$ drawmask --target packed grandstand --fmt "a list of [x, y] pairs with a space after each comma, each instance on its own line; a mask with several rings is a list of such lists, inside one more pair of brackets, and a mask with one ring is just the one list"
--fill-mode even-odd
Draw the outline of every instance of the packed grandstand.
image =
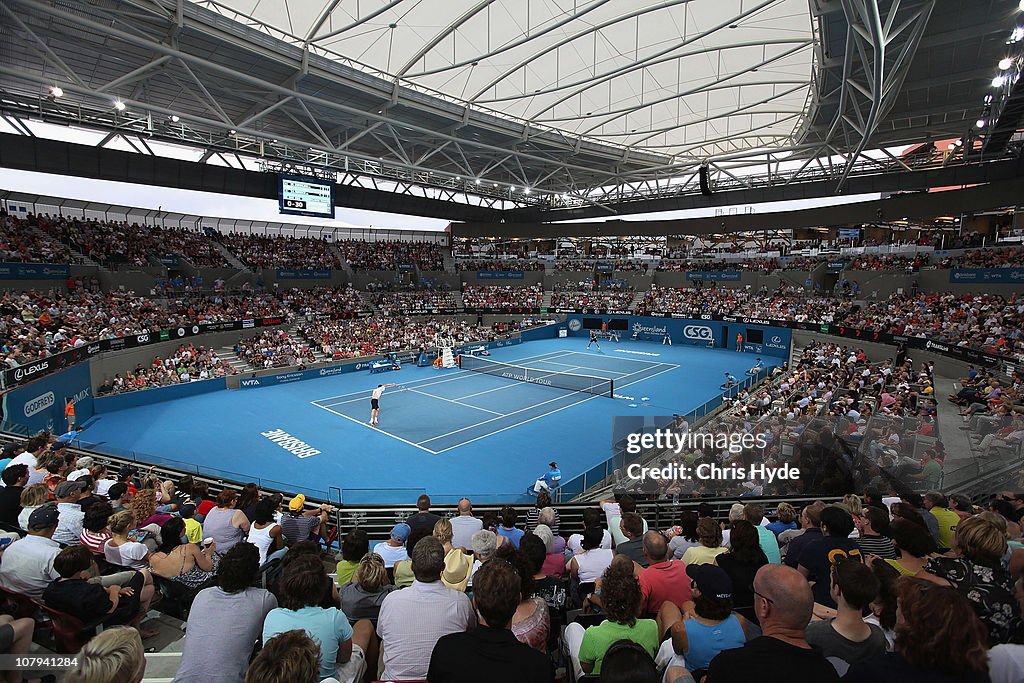
[[53, 683], [1024, 683], [1024, 226], [1018, 219], [1024, 163], [1024, 2], [647, 0], [638, 2], [434, 1], [131, 2], [0, 0], [0, 494], [0, 680]]
[[[647, 253], [641, 258], [452, 258], [436, 243], [341, 242], [160, 229], [5, 213], [2, 217], [8, 262], [97, 265], [50, 288], [6, 289], [0, 299], [3, 362], [12, 372], [101, 342], [250, 320], [261, 322], [221, 348], [203, 342], [203, 333], [95, 381], [98, 398], [259, 372], [285, 372], [443, 345], [487, 344], [563, 313], [750, 321], [835, 332], [836, 336], [808, 343], [757, 382], [732, 389], [714, 414], [677, 416], [670, 429], [764, 436], [764, 448], [736, 452], [696, 446], [647, 460], [672, 475], [639, 480], [616, 468], [607, 498], [594, 505], [539, 496], [535, 507], [474, 508], [468, 497], [433, 513], [425, 495], [405, 521], [353, 526], [332, 509], [280, 490], [212, 482], [167, 470], [159, 477], [112, 458], [81, 453], [51, 432], [7, 441], [1, 522], [12, 541], [0, 559], [0, 588], [6, 593], [17, 654], [33, 637], [50, 637], [57, 651], [100, 648], [104, 639], [160, 636], [151, 608], [188, 622], [175, 681], [251, 678], [261, 669], [247, 658], [253, 640], [297, 627], [289, 655], [309, 645], [313, 621], [338, 613], [347, 625], [320, 651], [319, 675], [437, 681], [452, 638], [484, 618], [506, 624], [538, 681], [553, 676], [579, 680], [619, 664], [604, 629], [636, 643], [665, 681], [727, 680], [736, 658], [782, 656], [753, 651], [756, 636], [788, 629], [813, 647], [795, 680], [861, 679], [877, 658], [955, 617], [968, 657], [947, 666], [965, 676], [986, 666], [990, 681], [1011, 681], [1022, 657], [1024, 592], [1013, 586], [1024, 565], [1020, 469], [994, 500], [947, 492], [966, 477], [1019, 457], [1024, 431], [1018, 361], [1024, 361], [1019, 293], [926, 290], [917, 279], [956, 268], [1020, 269], [1021, 248], [998, 245], [955, 252], [892, 254], [899, 245], [874, 245], [845, 258], [824, 242], [799, 246], [822, 254], [739, 258], [727, 251], [692, 260]], [[914, 362], [897, 343], [888, 359], [868, 354], [859, 342], [879, 335], [972, 350], [985, 362], [967, 370], [947, 397], [933, 362]], [[142, 291], [110, 286], [110, 275], [151, 266], [154, 253], [189, 264], [189, 274], [159, 271]], [[270, 267], [343, 273], [340, 283], [287, 283]], [[232, 613], [231, 635], [214, 654], [200, 644], [223, 613]], [[930, 671], [944, 647], [901, 656], [900, 671]], [[698, 468], [748, 468], [747, 477], [697, 480], [679, 473]], [[906, 277], [906, 287], [878, 292], [859, 270]], [[757, 480], [753, 466], [799, 468], [801, 479]], [[947, 451], [949, 420], [963, 427], [963, 453]], [[426, 600], [433, 614], [408, 631], [408, 609], [422, 610]], [[865, 561], [828, 568], [835, 552]], [[92, 571], [104, 576], [102, 590], [77, 579]], [[702, 629], [724, 629], [725, 639], [702, 640]], [[798, 605], [793, 614], [772, 608], [776, 599]], [[921, 616], [895, 617], [911, 603]], [[51, 616], [47, 623], [32, 620], [36, 608]], [[832, 281], [820, 276], [840, 260]]]

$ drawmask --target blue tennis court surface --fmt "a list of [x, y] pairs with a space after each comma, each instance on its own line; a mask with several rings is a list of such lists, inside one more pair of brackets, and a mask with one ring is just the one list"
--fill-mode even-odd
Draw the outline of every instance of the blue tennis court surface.
[[[422, 491], [445, 503], [467, 494], [479, 502], [519, 499], [552, 459], [558, 461], [566, 481], [604, 460], [610, 455], [614, 417], [685, 414], [718, 396], [725, 371], [742, 377], [753, 356], [724, 350], [631, 341], [602, 343], [602, 350], [587, 349], [585, 337], [535, 341], [493, 350], [489, 359], [526, 368], [531, 377], [549, 378], [559, 372], [609, 379], [614, 383], [614, 398], [460, 369], [439, 370], [405, 366], [401, 371], [374, 375], [360, 372], [254, 389], [221, 391], [104, 414], [93, 419], [84, 435], [95, 448], [117, 454], [134, 453], [139, 460], [191, 466], [212, 475], [321, 496], [342, 503], [410, 502]], [[380, 427], [369, 427], [370, 391], [380, 383], [396, 383], [381, 396]], [[299, 448], [280, 434], [303, 443]], [[780, 359], [763, 358], [770, 366]]]
[[[612, 380], [616, 392], [649, 378], [677, 369], [677, 364], [564, 350], [516, 360], [515, 366], [536, 370], [539, 382], [518, 381], [479, 372], [461, 371], [404, 382], [381, 398], [386, 407], [386, 426], [374, 427], [379, 432], [432, 454], [437, 455], [589, 402], [606, 399], [604, 396], [543, 385], [544, 380], [558, 382], [558, 373], [569, 373]], [[315, 400], [312, 404], [342, 418], [366, 426], [366, 409], [370, 395], [368, 390]]]

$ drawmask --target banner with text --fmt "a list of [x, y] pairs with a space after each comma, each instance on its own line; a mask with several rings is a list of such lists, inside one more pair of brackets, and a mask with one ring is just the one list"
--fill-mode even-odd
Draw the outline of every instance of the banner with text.
[[313, 270], [291, 269], [277, 269], [276, 273], [277, 279], [331, 279], [331, 270]]
[[500, 271], [482, 270], [477, 272], [477, 277], [479, 280], [524, 279], [524, 271]]
[[1005, 284], [1024, 283], [1024, 268], [959, 268], [949, 270], [949, 282], [954, 283], [969, 283], [980, 282], [996, 284]]
[[686, 279], [690, 281], [702, 281], [706, 280], [715, 281], [737, 281], [741, 280], [741, 275], [740, 271], [686, 271]]
[[19, 263], [0, 263], [0, 279], [23, 279], [27, 280], [44, 279], [67, 279], [70, 275], [70, 266], [59, 264]]

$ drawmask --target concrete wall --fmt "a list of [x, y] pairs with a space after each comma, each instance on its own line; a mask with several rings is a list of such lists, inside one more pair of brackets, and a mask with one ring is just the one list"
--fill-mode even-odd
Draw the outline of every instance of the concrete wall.
[[877, 299], [883, 299], [888, 297], [900, 288], [909, 293], [916, 275], [897, 271], [864, 271], [848, 270], [842, 272], [842, 277], [851, 282], [857, 281], [861, 287], [860, 298], [872, 300], [877, 291]]
[[91, 379], [94, 389], [100, 385], [104, 378], [113, 378], [116, 374], [135, 369], [138, 364], [149, 365], [155, 357], [164, 357], [172, 352], [182, 344], [193, 343], [198, 346], [218, 348], [223, 346], [232, 345], [240, 338], [250, 338], [268, 329], [281, 329], [279, 328], [255, 328], [253, 329], [216, 332], [178, 340], [173, 340], [115, 352], [107, 352], [94, 357], [90, 362]]
[[[802, 330], [793, 330], [792, 341], [793, 348], [804, 348], [812, 341], [834, 344], [856, 348], [864, 350], [869, 360], [873, 362], [880, 362], [896, 356], [896, 347], [888, 345], [835, 336]], [[907, 353], [913, 358], [913, 354]]]

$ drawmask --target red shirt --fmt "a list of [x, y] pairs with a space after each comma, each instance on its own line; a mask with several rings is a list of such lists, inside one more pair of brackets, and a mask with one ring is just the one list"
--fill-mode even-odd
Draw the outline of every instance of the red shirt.
[[642, 612], [654, 614], [658, 612], [664, 602], [671, 602], [681, 608], [683, 604], [691, 600], [690, 578], [686, 573], [686, 565], [681, 561], [673, 560], [650, 565], [639, 574], [638, 580], [642, 595]]

